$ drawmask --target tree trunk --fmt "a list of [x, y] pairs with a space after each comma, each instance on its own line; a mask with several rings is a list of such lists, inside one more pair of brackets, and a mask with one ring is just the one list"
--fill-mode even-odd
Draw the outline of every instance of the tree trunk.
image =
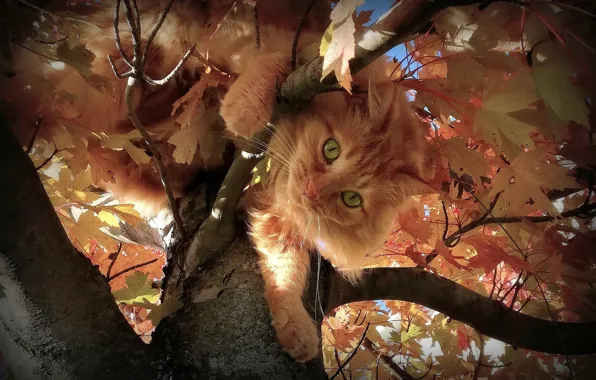
[[17, 379], [112, 379], [155, 378], [157, 362], [150, 347], [144, 345], [126, 322], [115, 303], [107, 282], [96, 267], [91, 266], [88, 260], [74, 249], [60, 223], [31, 161], [17, 143], [4, 119], [0, 119], [0, 168], [4, 181], [0, 191], [3, 207], [0, 217], [0, 317], [0, 348], [11, 371]]
[[[162, 322], [154, 335], [155, 343], [161, 346], [171, 348], [171, 355], [174, 362], [174, 379], [326, 379], [321, 358], [305, 364], [297, 364], [285, 353], [281, 351], [271, 324], [271, 319], [264, 298], [263, 284], [257, 262], [257, 257], [245, 236], [237, 238], [227, 250], [212, 261], [196, 275], [186, 281], [186, 291], [183, 297], [184, 308]], [[319, 324], [322, 319], [319, 312]]]

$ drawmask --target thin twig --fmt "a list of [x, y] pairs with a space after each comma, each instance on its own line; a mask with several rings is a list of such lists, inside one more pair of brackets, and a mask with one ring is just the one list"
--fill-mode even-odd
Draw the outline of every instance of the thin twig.
[[307, 7], [304, 11], [302, 15], [298, 26], [295, 35], [292, 46], [291, 57], [291, 69], [295, 71], [297, 64], [297, 50], [301, 32], [304, 26], [306, 19], [316, 0], [311, 0]]
[[[566, 360], [566, 364], [570, 372], [571, 378], [574, 379], [574, 373], [571, 366], [571, 362], [562, 338], [560, 329], [559, 329], [557, 324], [555, 331], [560, 344], [563, 350], [564, 355]], [[557, 318], [555, 316], [549, 304], [545, 294], [540, 283], [542, 280], [536, 274], [532, 274], [536, 280], [538, 288], [542, 296], [552, 321], [553, 322], [557, 322]]]
[[379, 362], [383, 364], [390, 369], [391, 372], [398, 376], [402, 379], [407, 380], [415, 380], [405, 369], [401, 368], [398, 364], [393, 361], [393, 358], [377, 351], [374, 346], [372, 341], [368, 337], [364, 341], [363, 346], [374, 353], [378, 358], [377, 362]]
[[159, 260], [156, 258], [146, 262], [140, 263], [123, 270], [117, 273], [110, 277], [108, 277], [108, 282], [109, 282], [122, 275], [135, 269], [137, 269], [141, 267], [146, 266], [155, 262]]
[[521, 278], [523, 275], [523, 270], [521, 270], [516, 279], [514, 283], [501, 298], [502, 303], [509, 294], [510, 294], [513, 289], [517, 287], [520, 282]]
[[117, 251], [114, 253], [115, 255], [113, 259], [108, 268], [108, 270], [106, 276], [108, 279], [110, 278], [112, 269], [116, 261], [117, 260], [122, 249], [123, 244], [120, 242], [118, 245]]
[[[334, 352], [335, 358], [339, 369], [341, 366], [341, 361], [340, 361], [337, 349], [335, 347]], [[341, 369], [340, 372], [341, 375], [344, 380], [347, 380], [343, 371], [343, 369]]]
[[441, 201], [442, 207], [445, 217], [445, 227], [443, 232], [442, 239], [444, 241], [446, 240], [449, 227], [449, 219], [447, 210], [444, 201]]
[[[492, 298], [494, 294], [494, 291], [496, 287], [497, 269], [497, 267], [495, 267], [493, 274], [493, 278], [491, 290], [489, 298], [493, 299]], [[498, 298], [498, 293], [497, 296]]]
[[338, 374], [342, 372], [343, 368], [348, 364], [358, 351], [364, 340], [368, 331], [370, 325], [370, 321], [365, 328], [365, 329], [361, 338], [356, 346], [345, 362], [340, 365], [338, 369], [334, 374], [334, 375], [330, 377], [330, 380], [333, 380]]
[[30, 153], [33, 147], [38, 133], [41, 125], [41, 122], [43, 118], [43, 116], [41, 116], [36, 122], [34, 131], [26, 150], [25, 153], [28, 154]]
[[40, 165], [35, 168], [37, 171], [41, 169], [51, 161], [56, 154], [62, 151], [62, 149], [57, 149], [55, 142], [54, 144], [54, 150], [50, 156], [43, 161]]
[[145, 49], [143, 54], [142, 61], [143, 65], [146, 64], [149, 49], [157, 33], [161, 27], [163, 23], [173, 4], [174, 0], [170, 0], [162, 13], [158, 22], [152, 31], [146, 42]]

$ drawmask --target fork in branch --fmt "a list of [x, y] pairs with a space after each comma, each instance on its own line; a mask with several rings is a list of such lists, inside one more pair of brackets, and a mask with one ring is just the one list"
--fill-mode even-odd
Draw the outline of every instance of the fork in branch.
[[[177, 229], [182, 237], [186, 239], [186, 233], [168, 180], [159, 149], [137, 116], [133, 104], [133, 91], [136, 86], [144, 82], [154, 86], [162, 86], [173, 78], [194, 51], [195, 46], [191, 47], [170, 73], [163, 78], [156, 80], [144, 73], [144, 69], [150, 47], [152, 42], [170, 10], [174, 0], [170, 0], [161, 15], [156, 25], [149, 36], [145, 44], [144, 51], [142, 48], [140, 15], [136, 0], [127, 0], [117, 0], [113, 23], [115, 42], [122, 59], [128, 67], [127, 71], [119, 73], [110, 54], [108, 59], [115, 76], [120, 79], [127, 78], [127, 85], [125, 89], [125, 102], [128, 115], [134, 126], [141, 134], [152, 156], [164, 187]], [[132, 37], [133, 53], [132, 59], [125, 53], [121, 42], [119, 29], [120, 7], [122, 1], [124, 2], [126, 20]]]

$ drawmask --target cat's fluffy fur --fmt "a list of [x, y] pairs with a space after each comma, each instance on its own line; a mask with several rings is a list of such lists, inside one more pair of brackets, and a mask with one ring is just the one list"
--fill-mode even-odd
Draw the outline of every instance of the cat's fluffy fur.
[[[401, 89], [388, 79], [389, 62], [381, 57], [365, 70], [354, 76], [354, 83], [369, 92], [355, 95], [339, 92], [320, 94], [298, 115], [282, 119], [276, 126], [278, 130], [270, 145], [269, 152], [272, 158], [272, 170], [269, 181], [255, 197], [249, 220], [251, 238], [259, 254], [268, 303], [280, 343], [292, 357], [300, 361], [312, 359], [318, 352], [318, 333], [301, 300], [309, 270], [309, 251], [316, 249], [347, 276], [355, 281], [361, 268], [367, 264], [367, 257], [383, 244], [397, 209], [415, 190], [415, 177], [424, 176], [424, 136]], [[192, 43], [197, 43], [200, 53], [210, 44], [210, 61], [219, 67], [238, 76], [223, 98], [220, 113], [231, 133], [247, 137], [258, 131], [269, 118], [274, 104], [276, 84], [289, 72], [290, 52], [296, 26], [303, 7], [299, 2], [259, 1], [261, 45], [260, 51], [255, 51], [253, 14], [249, 8], [230, 14], [209, 44], [210, 16], [208, 2], [180, 2], [175, 4], [156, 40], [149, 75], [162, 77]], [[112, 98], [90, 91], [78, 96], [90, 105], [83, 109], [83, 121], [91, 129], [108, 133], [129, 131], [133, 128], [126, 120], [121, 94], [125, 83], [114, 80]], [[128, 169], [119, 169], [116, 185], [110, 187], [118, 197], [141, 199], [146, 196], [148, 189], [156, 189], [157, 177], [147, 168], [135, 166], [124, 153], [121, 159]], [[183, 91], [180, 82], [174, 82], [165, 89], [143, 95], [139, 115], [158, 113], [144, 118], [149, 127], [177, 128], [169, 115], [171, 104]], [[222, 146], [201, 139], [199, 152], [190, 166], [175, 164], [168, 166], [179, 192], [199, 167], [218, 165]], [[107, 77], [112, 76], [105, 55], [117, 56], [109, 27], [111, 13], [103, 12], [94, 22], [105, 26], [106, 30], [89, 38], [88, 47], [97, 55], [93, 69]], [[312, 10], [301, 38], [301, 47], [320, 42], [321, 33], [328, 23], [328, 8]], [[149, 31], [157, 16], [156, 0], [145, 0], [142, 4], [144, 30]], [[339, 142], [341, 154], [330, 164], [323, 157], [323, 144], [331, 136]], [[71, 74], [54, 79], [57, 84], [73, 93], [85, 83]], [[340, 195], [345, 190], [358, 191], [363, 198], [361, 207], [350, 208], [343, 204]], [[185, 73], [193, 73], [193, 61], [185, 66]], [[141, 172], [141, 182], [131, 172]]]

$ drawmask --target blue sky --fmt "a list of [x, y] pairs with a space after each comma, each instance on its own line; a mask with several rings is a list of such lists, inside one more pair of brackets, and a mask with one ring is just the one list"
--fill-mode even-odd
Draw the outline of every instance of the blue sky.
[[[388, 11], [393, 3], [393, 0], [365, 0], [365, 3], [357, 8], [357, 11], [373, 10], [371, 17], [371, 22], [375, 21], [382, 15], [387, 11]], [[407, 54], [405, 46], [403, 44], [395, 47], [388, 52], [387, 53], [388, 56], [398, 58], [396, 59], [400, 60]]]

